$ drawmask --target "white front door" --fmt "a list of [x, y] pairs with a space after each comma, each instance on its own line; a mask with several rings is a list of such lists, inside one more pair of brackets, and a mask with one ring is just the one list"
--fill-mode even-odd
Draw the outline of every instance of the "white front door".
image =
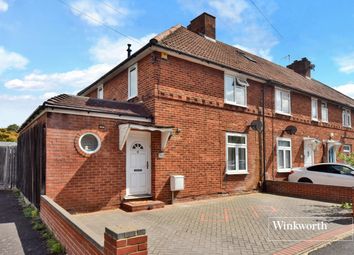
[[305, 167], [310, 166], [314, 164], [314, 151], [311, 143], [305, 143], [304, 146], [304, 165]]
[[150, 132], [131, 131], [127, 140], [126, 147], [126, 196], [137, 195], [146, 195], [151, 193], [151, 136]]

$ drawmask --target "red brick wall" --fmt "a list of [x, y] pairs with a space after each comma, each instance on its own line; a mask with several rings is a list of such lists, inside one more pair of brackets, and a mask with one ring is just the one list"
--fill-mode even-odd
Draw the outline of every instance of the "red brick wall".
[[[122, 192], [125, 188], [125, 150], [120, 151], [118, 148], [118, 121], [109, 119], [61, 114], [49, 114], [47, 128], [47, 162], [46, 185], [46, 194], [67, 210], [70, 211], [93, 211], [117, 207], [120, 203]], [[77, 151], [75, 144], [77, 137], [88, 131], [93, 132], [100, 136], [102, 144], [100, 150], [89, 157], [85, 157]], [[104, 125], [106, 129], [99, 129], [98, 125]]]
[[74, 255], [78, 254], [82, 255], [89, 254], [95, 255], [94, 254], [100, 255], [104, 252], [100, 249], [84, 236], [84, 234], [75, 226], [71, 223], [55, 208], [45, 199], [41, 198], [41, 205], [40, 216], [43, 221], [55, 235], [56, 237], [65, 248], [68, 255], [74, 254]]
[[269, 193], [280, 195], [296, 197], [335, 203], [352, 202], [353, 198], [353, 188], [349, 187], [332, 186], [326, 185], [322, 185], [306, 183], [295, 183], [280, 181], [266, 181], [266, 192]]

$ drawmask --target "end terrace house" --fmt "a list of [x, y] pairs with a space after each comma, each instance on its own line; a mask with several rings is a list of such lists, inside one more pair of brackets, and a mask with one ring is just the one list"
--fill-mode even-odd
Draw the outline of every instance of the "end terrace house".
[[67, 210], [73, 212], [94, 211], [119, 207], [123, 201], [141, 197], [171, 203], [170, 175], [184, 175], [185, 189], [175, 193], [177, 200], [190, 199], [222, 194], [231, 194], [258, 190], [264, 180], [285, 180], [292, 168], [322, 162], [335, 162], [339, 152], [351, 153], [354, 142], [354, 133], [352, 127], [354, 100], [311, 77], [314, 66], [306, 57], [294, 62], [285, 68], [257, 56], [219, 41], [216, 37], [215, 16], [204, 13], [191, 21], [187, 27], [176, 25], [154, 37], [145, 45], [95, 82], [75, 95], [62, 94], [46, 101], [25, 121], [20, 130], [19, 147], [21, 154], [18, 162], [21, 178], [29, 180], [20, 187], [33, 203], [39, 204], [39, 194], [46, 194]]

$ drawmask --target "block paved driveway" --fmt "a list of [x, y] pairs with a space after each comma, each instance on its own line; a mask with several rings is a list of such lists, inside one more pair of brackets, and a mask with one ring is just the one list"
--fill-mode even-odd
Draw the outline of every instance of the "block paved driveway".
[[[352, 219], [340, 219], [331, 217], [339, 217], [350, 216], [349, 211], [341, 209], [339, 205], [302, 199], [258, 193], [253, 194], [213, 199], [202, 201], [182, 203], [167, 206], [163, 209], [148, 211], [129, 213], [119, 210], [104, 211], [95, 213], [74, 215], [80, 224], [85, 225], [95, 233], [91, 236], [103, 245], [103, 235], [105, 226], [122, 225], [133, 225], [139, 227], [146, 228], [148, 236], [149, 254], [273, 254], [293, 245], [305, 239], [312, 238], [326, 232], [345, 227], [352, 223]], [[302, 222], [311, 223], [325, 222], [327, 230], [303, 231], [291, 231], [279, 232], [267, 230], [269, 217], [315, 217], [306, 219]], [[276, 239], [281, 241], [272, 241], [268, 239]], [[324, 220], [318, 217], [326, 217]]]

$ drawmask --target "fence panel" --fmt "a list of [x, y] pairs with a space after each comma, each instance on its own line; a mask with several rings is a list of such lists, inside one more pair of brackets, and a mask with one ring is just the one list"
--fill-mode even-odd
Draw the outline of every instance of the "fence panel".
[[6, 142], [0, 142], [0, 189], [11, 189], [15, 187], [16, 185], [16, 156], [17, 152], [16, 143]]

